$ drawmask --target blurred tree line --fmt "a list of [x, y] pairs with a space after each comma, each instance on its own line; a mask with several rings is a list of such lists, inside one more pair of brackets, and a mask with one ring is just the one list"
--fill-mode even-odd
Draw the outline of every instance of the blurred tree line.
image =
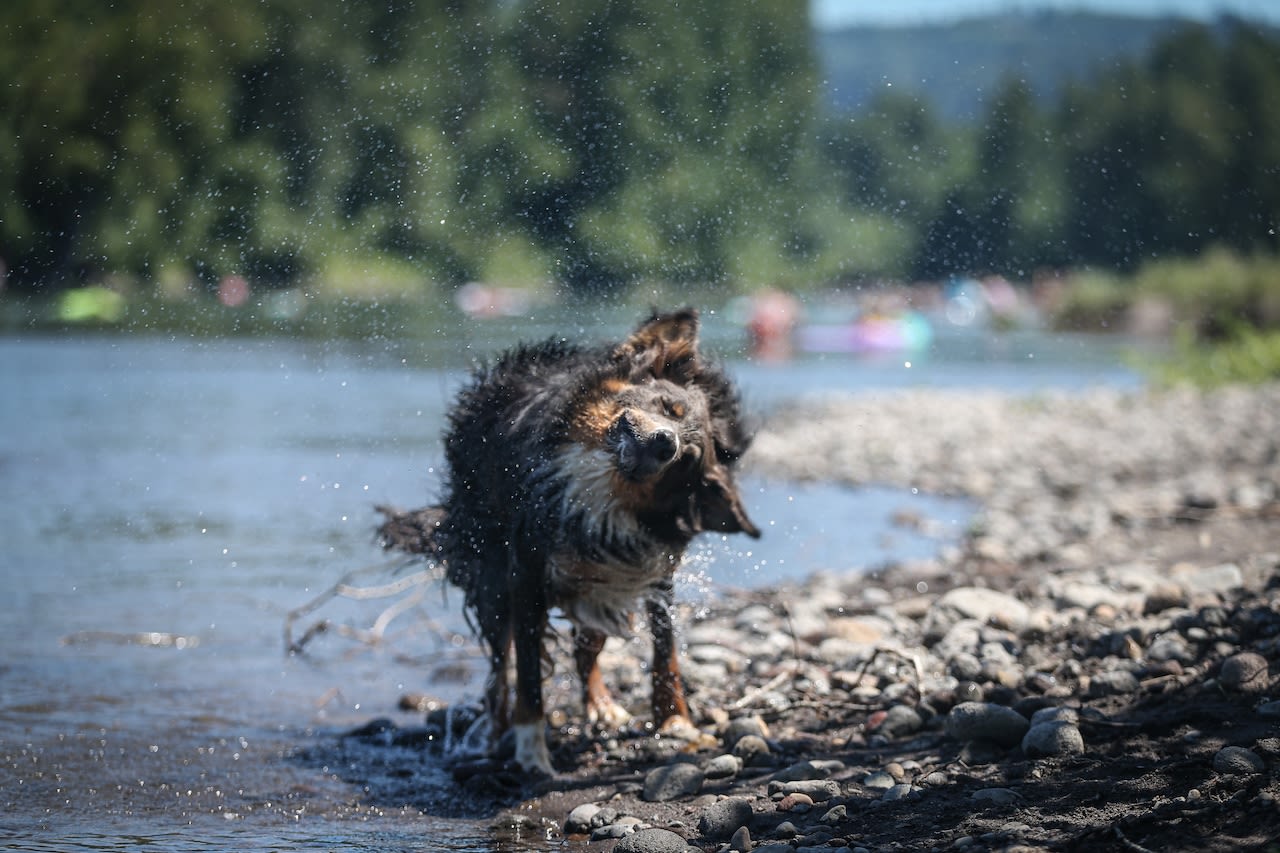
[[269, 288], [305, 284], [328, 295], [388, 296], [477, 280], [516, 284], [554, 281], [576, 292], [601, 292], [642, 282], [801, 287], [860, 277], [911, 279], [990, 271], [1025, 279], [1036, 267], [1098, 265], [1121, 269], [1219, 244], [1250, 251], [1280, 248], [1280, 40], [1240, 23], [1224, 34], [1192, 24], [1154, 50], [1042, 105], [1017, 78], [1005, 82], [977, 128], [945, 125], [918, 96], [886, 94], [858, 115], [825, 115], [805, 0], [691, 0], [676, 6], [627, 0], [352, 0], [327, 6], [304, 0], [119, 0], [111, 4], [21, 0], [0, 7], [0, 255], [14, 287], [36, 290], [120, 275], [173, 291], [235, 273]]

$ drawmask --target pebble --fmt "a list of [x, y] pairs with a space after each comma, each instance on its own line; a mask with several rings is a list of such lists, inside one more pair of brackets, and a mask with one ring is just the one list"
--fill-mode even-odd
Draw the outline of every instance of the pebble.
[[590, 841], [608, 840], [623, 838], [635, 833], [638, 829], [643, 828], [641, 819], [632, 816], [620, 817], [616, 822], [598, 827], [591, 832]]
[[706, 779], [723, 779], [735, 776], [742, 769], [743, 761], [740, 757], [729, 754], [722, 754], [709, 759], [703, 769]]
[[1078, 607], [1088, 610], [1100, 607], [1110, 607], [1110, 602], [1115, 600], [1115, 590], [1108, 585], [1096, 582], [1076, 580], [1063, 584], [1055, 588], [1055, 597], [1061, 605], [1071, 607]]
[[1062, 720], [1051, 720], [1032, 725], [1023, 738], [1021, 744], [1023, 752], [1029, 757], [1035, 758], [1049, 756], [1083, 754], [1085, 747], [1083, 737], [1078, 727], [1072, 723]]
[[803, 780], [826, 779], [834, 773], [844, 769], [844, 763], [837, 760], [809, 760], [793, 764], [774, 774], [773, 779], [780, 782]]
[[1030, 609], [1021, 601], [1006, 593], [980, 587], [960, 587], [949, 591], [935, 602], [934, 609], [952, 610], [967, 618], [1012, 629], [1017, 629], [1025, 625], [1030, 616]]
[[689, 845], [684, 838], [676, 833], [666, 829], [652, 827], [639, 830], [623, 838], [613, 849], [614, 853], [685, 853]]
[[1147, 593], [1143, 608], [1144, 614], [1156, 614], [1177, 607], [1185, 607], [1188, 602], [1187, 591], [1181, 586], [1177, 584], [1164, 582], [1158, 584]]
[[665, 802], [698, 792], [701, 788], [705, 777], [703, 771], [694, 764], [684, 763], [675, 763], [653, 769], [645, 776], [642, 797], [646, 802]]
[[767, 742], [761, 736], [749, 734], [738, 739], [733, 748], [733, 755], [739, 759], [747, 766], [756, 766], [767, 765], [770, 760], [770, 748]]
[[1092, 677], [1089, 688], [1089, 696], [1096, 697], [1115, 695], [1123, 695], [1137, 692], [1140, 685], [1135, 675], [1127, 670], [1111, 670], [1099, 673]]
[[896, 801], [910, 797], [916, 791], [910, 783], [900, 783], [892, 786], [884, 792], [881, 798], [881, 802], [891, 802]]
[[1038, 724], [1052, 722], [1064, 722], [1075, 724], [1079, 722], [1079, 712], [1074, 708], [1062, 706], [1051, 706], [1038, 709], [1031, 715], [1030, 722], [1033, 727]]
[[854, 644], [865, 645], [875, 644], [892, 631], [892, 625], [884, 620], [874, 618], [858, 617], [845, 617], [831, 620], [822, 628], [827, 635], [840, 638]]
[[723, 738], [726, 747], [731, 749], [744, 737], [753, 735], [763, 739], [769, 736], [768, 728], [764, 721], [758, 716], [736, 717], [730, 721], [725, 730]]
[[726, 797], [704, 809], [698, 821], [698, 831], [703, 837], [714, 840], [728, 838], [739, 828], [749, 823], [753, 814], [751, 801], [744, 797]]
[[1213, 769], [1219, 773], [1239, 775], [1250, 775], [1263, 772], [1266, 768], [1264, 760], [1255, 752], [1247, 748], [1235, 746], [1228, 746], [1219, 750], [1215, 755], [1213, 761]]
[[820, 818], [820, 822], [826, 824], [834, 824], [843, 821], [847, 818], [847, 807], [843, 804], [838, 804], [830, 809]]
[[1014, 805], [1022, 800], [1021, 795], [1011, 789], [1002, 787], [992, 787], [977, 790], [971, 795], [971, 799], [1002, 805]]
[[948, 714], [945, 720], [946, 731], [952, 737], [963, 742], [985, 740], [1007, 748], [1020, 743], [1030, 726], [1028, 719], [1010, 708], [992, 703], [974, 702], [964, 702], [954, 707]]
[[876, 771], [866, 776], [861, 782], [862, 786], [871, 790], [887, 790], [897, 783], [893, 776], [887, 772], [883, 771]]
[[1242, 569], [1237, 565], [1228, 563], [1202, 568], [1191, 568], [1185, 571], [1175, 573], [1175, 579], [1191, 592], [1223, 594], [1243, 584], [1244, 579]]
[[[980, 674], [982, 667], [982, 663], [975, 655], [968, 652], [961, 651], [949, 656], [948, 669], [953, 676], [961, 681], [973, 682]], [[943, 657], [948, 656], [941, 654], [937, 645], [933, 651]]]
[[749, 853], [752, 849], [752, 841], [749, 830], [746, 826], [740, 826], [733, 834], [729, 843], [729, 850], [739, 853]]
[[1227, 689], [1249, 693], [1261, 693], [1266, 691], [1270, 685], [1270, 679], [1268, 671], [1268, 660], [1258, 653], [1247, 651], [1234, 654], [1223, 661], [1218, 677], [1219, 682]]
[[917, 710], [907, 705], [895, 705], [888, 709], [885, 716], [876, 731], [890, 738], [901, 738], [919, 731], [924, 725], [923, 719]]
[[1175, 661], [1181, 664], [1193, 664], [1198, 657], [1183, 637], [1177, 634], [1173, 634], [1161, 637], [1152, 642], [1146, 653], [1147, 659], [1158, 662]]
[[1280, 718], [1280, 700], [1273, 700], [1259, 705], [1256, 712], [1261, 716], [1273, 719]]
[[799, 792], [785, 794], [776, 806], [779, 811], [802, 813], [806, 813], [812, 809], [814, 804], [813, 798], [807, 794]]
[[592, 822], [603, 811], [599, 805], [592, 803], [584, 803], [574, 808], [566, 818], [564, 830], [566, 834], [586, 834], [599, 825]]
[[791, 794], [804, 794], [811, 798], [814, 803], [823, 802], [841, 795], [841, 789], [840, 784], [832, 780], [799, 780], [784, 783], [773, 781], [769, 783], [768, 789], [771, 796], [778, 794], [785, 796]]

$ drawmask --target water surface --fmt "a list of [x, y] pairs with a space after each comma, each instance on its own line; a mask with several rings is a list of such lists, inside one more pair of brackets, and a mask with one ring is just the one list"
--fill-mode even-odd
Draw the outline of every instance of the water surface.
[[[372, 543], [373, 503], [416, 504], [430, 499], [438, 482], [443, 411], [471, 355], [543, 329], [475, 324], [451, 339], [354, 343], [96, 336], [0, 338], [0, 481], [7, 503], [0, 519], [0, 577], [6, 591], [0, 621], [0, 848], [25, 850], [406, 849], [483, 850], [548, 846], [536, 831], [513, 841], [463, 811], [440, 768], [414, 753], [379, 771], [388, 756], [353, 753], [334, 735], [377, 716], [412, 725], [420, 716], [395, 710], [402, 694], [423, 691], [449, 701], [476, 696], [482, 671], [452, 596], [433, 586], [390, 629], [380, 648], [332, 633], [313, 639], [306, 656], [284, 654], [285, 615], [351, 572], [368, 567], [359, 583], [381, 583], [396, 576]], [[713, 608], [716, 585], [758, 585], [820, 569], [859, 570], [892, 559], [928, 556], [966, 524], [969, 505], [890, 489], [851, 489], [747, 480], [749, 512], [767, 531], [762, 541], [704, 539], [694, 548], [682, 594]], [[1034, 390], [1138, 383], [1112, 349], [1086, 339], [1027, 334], [1002, 337], [944, 336], [926, 357], [861, 360], [827, 357], [767, 365], [731, 360], [750, 407], [761, 412], [800, 393], [921, 386]], [[367, 628], [389, 602], [333, 601], [297, 624], [299, 632], [320, 617]], [[934, 538], [893, 526], [892, 515], [904, 509], [933, 521]], [[368, 783], [381, 772], [403, 791], [407, 773], [417, 794], [393, 802]], [[711, 317], [707, 337], [732, 351], [736, 333]]]

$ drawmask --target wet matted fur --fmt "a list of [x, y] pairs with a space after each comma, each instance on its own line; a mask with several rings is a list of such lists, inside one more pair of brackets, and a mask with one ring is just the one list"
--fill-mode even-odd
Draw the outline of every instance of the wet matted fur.
[[[608, 635], [628, 633], [632, 613], [644, 607], [653, 634], [652, 703], [655, 724], [664, 728], [687, 723], [688, 711], [681, 684], [671, 616], [672, 576], [693, 536], [704, 531], [759, 533], [743, 506], [732, 470], [750, 442], [736, 391], [725, 373], [699, 351], [697, 311], [689, 309], [649, 317], [625, 341], [588, 347], [556, 339], [515, 348], [475, 371], [453, 406], [445, 446], [447, 474], [441, 505], [406, 513], [390, 512], [380, 532], [385, 545], [430, 555], [443, 562], [448, 580], [463, 590], [469, 617], [491, 656], [486, 702], [493, 738], [514, 727], [517, 762], [526, 770], [550, 775], [541, 689], [544, 638], [550, 612], [560, 610], [574, 626], [574, 653], [589, 720], [618, 726], [630, 715], [613, 701], [602, 681], [596, 660]], [[514, 646], [516, 678], [514, 709], [509, 699], [508, 656]]]

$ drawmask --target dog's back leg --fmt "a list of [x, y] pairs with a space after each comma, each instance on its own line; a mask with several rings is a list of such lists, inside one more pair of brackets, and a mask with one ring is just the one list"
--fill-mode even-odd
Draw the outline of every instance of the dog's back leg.
[[542, 695], [543, 641], [547, 630], [548, 610], [541, 572], [517, 564], [513, 566], [512, 611], [512, 634], [516, 656], [516, 692], [514, 712], [512, 718], [516, 750], [516, 761], [525, 771], [550, 777], [554, 775], [546, 742], [546, 726]]
[[660, 597], [647, 601], [647, 610], [654, 646], [652, 673], [652, 703], [655, 726], [660, 730], [670, 731], [677, 728], [692, 727], [679, 667], [671, 608], [671, 591], [669, 587], [660, 591]]
[[512, 720], [508, 674], [508, 662], [512, 641], [511, 623], [507, 616], [484, 607], [477, 615], [478, 626], [489, 655], [490, 671], [485, 684], [485, 704], [490, 726], [490, 750], [495, 747], [501, 737], [510, 727]]
[[592, 628], [574, 628], [574, 656], [582, 687], [587, 720], [591, 723], [597, 723], [612, 729], [619, 729], [630, 721], [631, 715], [620, 705], [614, 701], [605, 684], [598, 663], [598, 657], [607, 639], [607, 634]]

